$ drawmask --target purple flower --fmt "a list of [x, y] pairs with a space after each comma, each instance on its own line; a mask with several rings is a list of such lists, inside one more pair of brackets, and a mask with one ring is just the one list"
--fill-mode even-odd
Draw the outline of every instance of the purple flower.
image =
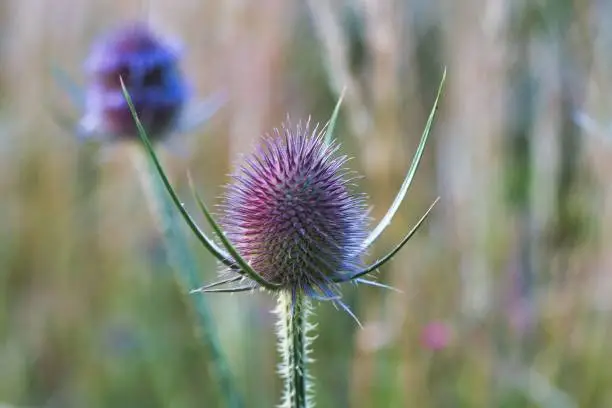
[[108, 33], [95, 43], [86, 62], [88, 81], [86, 89], [85, 116], [81, 123], [84, 133], [88, 135], [93, 133], [116, 139], [137, 137], [137, 131], [132, 116], [122, 92], [120, 77], [124, 82], [143, 125], [153, 140], [157, 141], [170, 133], [177, 122], [188, 97], [187, 86], [179, 67], [179, 51], [153, 32], [144, 23], [134, 22], [125, 25]]
[[351, 178], [343, 168], [347, 156], [334, 157], [339, 145], [324, 143], [322, 132], [311, 131], [307, 123], [293, 128], [288, 124], [264, 140], [259, 150], [245, 161], [234, 174], [225, 197], [223, 225], [227, 236], [239, 252], [262, 278], [289, 290], [299, 289], [312, 296], [334, 297], [334, 282], [354, 273], [362, 267], [362, 252], [360, 248], [367, 235], [368, 214], [364, 194], [354, 194], [349, 186]]

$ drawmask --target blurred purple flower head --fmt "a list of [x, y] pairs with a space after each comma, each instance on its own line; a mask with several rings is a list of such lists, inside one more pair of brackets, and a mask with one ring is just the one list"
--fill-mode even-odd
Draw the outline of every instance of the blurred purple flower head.
[[437, 351], [446, 348], [450, 343], [452, 339], [452, 330], [446, 323], [438, 321], [434, 321], [427, 324], [421, 331], [421, 345], [425, 348], [433, 351]]
[[346, 156], [335, 156], [338, 145], [325, 143], [322, 132], [311, 130], [308, 122], [294, 127], [287, 123], [271, 137], [266, 138], [261, 147], [238, 168], [225, 195], [223, 224], [228, 237], [238, 251], [264, 279], [292, 292], [301, 291], [312, 297], [335, 298], [335, 282], [358, 271], [362, 264], [362, 244], [367, 235], [368, 214], [365, 202], [365, 195], [352, 193], [349, 186], [350, 178], [343, 166], [347, 160]]
[[176, 124], [186, 102], [188, 94], [187, 86], [179, 67], [179, 51], [169, 43], [154, 33], [146, 24], [138, 22], [130, 22], [106, 34], [94, 44], [85, 65], [88, 77], [86, 96], [86, 112], [82, 123], [86, 133], [102, 134], [113, 139], [137, 137], [134, 121], [122, 92], [120, 78], [122, 78], [131, 97], [141, 121], [153, 141], [157, 141], [171, 132]]

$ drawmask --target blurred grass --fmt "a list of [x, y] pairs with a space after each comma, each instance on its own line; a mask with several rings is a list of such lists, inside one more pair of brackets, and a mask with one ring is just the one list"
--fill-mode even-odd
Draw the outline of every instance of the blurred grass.
[[[69, 101], [53, 83], [50, 67], [57, 64], [81, 81], [81, 62], [93, 37], [122, 19], [146, 18], [186, 43], [185, 70], [201, 96], [226, 88], [231, 102], [196, 137], [195, 147], [188, 159], [165, 151], [174, 180], [186, 198], [186, 169], [207, 198], [219, 195], [233, 162], [250, 150], [258, 137], [290, 115], [326, 121], [343, 86], [348, 86], [336, 131], [345, 151], [356, 158], [349, 165], [365, 175], [359, 186], [370, 194], [374, 218], [379, 220], [395, 195], [415, 149], [443, 67], [448, 65], [448, 86], [424, 161], [405, 205], [372, 251], [372, 259], [395, 244], [437, 194], [443, 199], [425, 228], [381, 273], [380, 280], [404, 290], [402, 295], [365, 287], [347, 288], [346, 294], [366, 327], [359, 331], [348, 317], [325, 304], [316, 307], [320, 322], [313, 369], [320, 407], [612, 407], [611, 326], [612, 288], [612, 179], [610, 134], [593, 135], [576, 126], [572, 115], [581, 110], [604, 124], [610, 123], [610, 56], [612, 8], [605, 3], [574, 0], [533, 2], [500, 0], [460, 3], [447, 0], [385, 0], [218, 2], [156, 0], [144, 9], [141, 1], [73, 1], [2, 0], [0, 10], [0, 402], [17, 407], [175, 407], [224, 406], [208, 367], [210, 358], [194, 332], [190, 300], [174, 282], [167, 262], [154, 251], [161, 239], [124, 148], [119, 146], [99, 161], [52, 121], [47, 101], [71, 113]], [[273, 407], [279, 395], [271, 298], [261, 295], [209, 297], [223, 350], [250, 406]], [[422, 330], [432, 321], [445, 322], [453, 333], [446, 348], [434, 352], [422, 344]], [[216, 264], [193, 243], [202, 283], [215, 277]]]

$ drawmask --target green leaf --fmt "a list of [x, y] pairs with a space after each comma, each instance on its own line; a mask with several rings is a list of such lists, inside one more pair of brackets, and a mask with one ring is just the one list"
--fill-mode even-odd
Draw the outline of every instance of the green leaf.
[[221, 262], [227, 266], [234, 269], [236, 268], [235, 262], [224, 253], [197, 225], [191, 216], [187, 211], [177, 195], [159, 161], [152, 145], [142, 124], [139, 119], [130, 96], [122, 79], [121, 80], [122, 91], [137, 126], [139, 136], [145, 147], [146, 151], [159, 175], [166, 190], [185, 221], [201, 243], [216, 258]]
[[443, 74], [434, 103], [429, 116], [419, 144], [408, 172], [396, 197], [383, 218], [366, 239], [362, 245], [362, 250], [367, 249], [381, 234], [390, 223], [402, 202], [411, 184], [420, 163], [425, 147], [438, 107], [439, 100], [443, 89], [446, 77], [446, 70], [445, 68]]
[[438, 197], [430, 206], [423, 216], [419, 220], [417, 223], [402, 240], [395, 248], [386, 255], [366, 268], [343, 279], [337, 279], [336, 282], [345, 282], [358, 279], [360, 277], [372, 272], [381, 267], [387, 262], [392, 259], [413, 236], [420, 228], [434, 207], [438, 202], [440, 198]]
[[339, 98], [332, 113], [332, 115], [328, 123], [326, 132], [325, 137], [325, 143], [329, 145], [333, 140], [333, 133], [335, 129], [336, 122], [339, 114], [341, 104], [343, 100], [345, 94], [346, 88], [343, 89]]

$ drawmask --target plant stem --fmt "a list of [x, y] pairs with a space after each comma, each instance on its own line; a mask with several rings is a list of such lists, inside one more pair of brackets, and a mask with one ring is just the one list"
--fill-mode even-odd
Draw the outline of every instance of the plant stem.
[[308, 336], [308, 332], [311, 328], [307, 321], [307, 319], [311, 312], [311, 306], [309, 300], [300, 293], [293, 294], [288, 291], [281, 291], [278, 298], [278, 305], [276, 311], [278, 318], [277, 333], [279, 345], [279, 349], [282, 359], [279, 372], [284, 382], [284, 390], [281, 404], [281, 408], [301, 408], [312, 407], [312, 402], [309, 393], [311, 389], [310, 380], [306, 366], [309, 361], [308, 355], [312, 338]]
[[[165, 243], [170, 261], [176, 272], [176, 278], [180, 285], [188, 290], [199, 286], [200, 282], [197, 272], [198, 266], [190, 251], [188, 243], [180, 229], [181, 221], [177, 217], [173, 206], [169, 201], [166, 191], [159, 180], [155, 177], [155, 171], [140, 151], [135, 151], [131, 158], [136, 169], [153, 214], [157, 219], [163, 232]], [[201, 337], [210, 353], [212, 362], [212, 372], [220, 386], [222, 395], [225, 400], [225, 406], [232, 408], [240, 408], [244, 407], [241, 396], [236, 387], [228, 364], [218, 340], [215, 334], [216, 330], [210, 310], [203, 295], [193, 296], [198, 325]]]

